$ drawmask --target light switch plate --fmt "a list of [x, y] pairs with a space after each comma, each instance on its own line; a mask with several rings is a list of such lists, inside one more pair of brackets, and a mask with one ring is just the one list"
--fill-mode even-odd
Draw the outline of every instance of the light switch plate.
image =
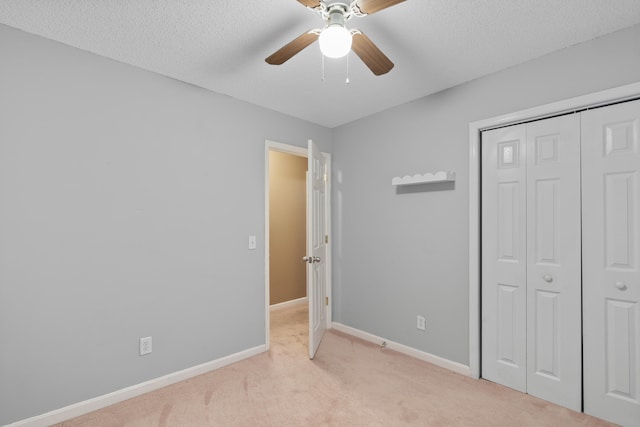
[[250, 235], [249, 238], [248, 249], [251, 250], [255, 250], [257, 247], [256, 236], [254, 235]]
[[140, 348], [139, 348], [141, 357], [143, 355], [144, 355], [152, 353], [152, 337], [150, 336], [148, 337], [140, 338]]
[[417, 326], [416, 324], [417, 329], [425, 331], [426, 329], [426, 321], [425, 317], [421, 316], [422, 315], [417, 315]]

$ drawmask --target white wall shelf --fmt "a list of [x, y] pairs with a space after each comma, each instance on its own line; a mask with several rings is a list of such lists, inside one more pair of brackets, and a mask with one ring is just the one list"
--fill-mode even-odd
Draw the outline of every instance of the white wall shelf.
[[396, 177], [392, 178], [392, 185], [397, 186], [404, 186], [413, 185], [434, 183], [445, 182], [451, 182], [455, 181], [455, 172], [447, 171], [439, 171], [434, 173], [417, 174], [412, 176]]

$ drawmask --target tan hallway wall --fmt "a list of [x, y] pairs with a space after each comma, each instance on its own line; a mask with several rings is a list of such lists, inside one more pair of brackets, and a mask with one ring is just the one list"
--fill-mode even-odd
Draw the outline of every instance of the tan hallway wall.
[[270, 266], [270, 305], [306, 297], [306, 267], [301, 258], [305, 256], [306, 234], [306, 181], [307, 159], [302, 157], [280, 152], [270, 151], [269, 156], [269, 188]]

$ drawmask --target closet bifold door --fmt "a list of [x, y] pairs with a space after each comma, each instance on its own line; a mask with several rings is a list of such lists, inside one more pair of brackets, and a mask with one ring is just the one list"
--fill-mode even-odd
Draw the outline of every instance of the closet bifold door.
[[582, 402], [581, 379], [580, 182], [580, 121], [576, 114], [484, 132], [482, 139], [482, 377], [561, 405], [580, 411]]
[[582, 156], [583, 256], [584, 412], [626, 426], [640, 426], [640, 192], [640, 100], [587, 111], [582, 114]]
[[526, 393], [526, 141], [525, 124], [483, 132], [482, 138], [482, 303], [482, 377]]
[[527, 342], [527, 393], [577, 411], [582, 411], [581, 316], [581, 267], [580, 144], [580, 119], [578, 113], [529, 123], [526, 128], [527, 142]]

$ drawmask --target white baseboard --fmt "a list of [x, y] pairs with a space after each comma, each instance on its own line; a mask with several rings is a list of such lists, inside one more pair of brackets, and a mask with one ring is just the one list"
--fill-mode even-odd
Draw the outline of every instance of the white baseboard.
[[274, 304], [270, 306], [270, 310], [277, 310], [283, 308], [290, 307], [296, 305], [307, 304], [308, 302], [308, 297], [303, 297], [301, 298], [283, 302], [282, 303]]
[[44, 427], [86, 414], [143, 394], [156, 390], [181, 381], [212, 371], [259, 354], [266, 351], [266, 345], [262, 345], [179, 371], [94, 398], [65, 407], [40, 415], [12, 423], [4, 427]]
[[348, 326], [333, 321], [332, 327], [336, 330], [359, 338], [371, 342], [378, 344], [386, 343], [386, 347], [399, 352], [436, 365], [466, 376], [471, 376], [471, 371], [469, 366], [433, 355], [377, 336]]

